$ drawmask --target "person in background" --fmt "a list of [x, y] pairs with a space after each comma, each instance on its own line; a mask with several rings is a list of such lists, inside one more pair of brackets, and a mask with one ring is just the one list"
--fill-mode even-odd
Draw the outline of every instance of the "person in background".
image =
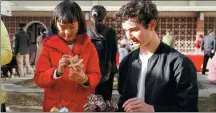
[[208, 80], [211, 82], [216, 84], [216, 54], [212, 59], [211, 63], [210, 64], [209, 71]]
[[46, 33], [46, 36], [52, 36], [53, 34], [51, 29], [49, 27]]
[[119, 67], [118, 84], [118, 91], [120, 95], [119, 99], [118, 104], [119, 111], [134, 112], [182, 112], [189, 111], [198, 112], [197, 104], [198, 106], [198, 93], [197, 76], [196, 69], [191, 60], [176, 50], [164, 43], [160, 40], [156, 31], [158, 13], [156, 5], [150, 0], [133, 0], [122, 6], [115, 16], [116, 20], [122, 22], [122, 27], [125, 32], [127, 37], [135, 43], [140, 44], [139, 48], [135, 50], [122, 59]]
[[[99, 84], [101, 76], [99, 65], [98, 55], [96, 49], [92, 43], [89, 37], [86, 33], [86, 25], [85, 20], [80, 7], [77, 3], [69, 0], [64, 0], [57, 5], [54, 10], [52, 15], [51, 26], [52, 31], [53, 35], [46, 38], [46, 40], [42, 42], [43, 44], [43, 48], [39, 57], [36, 65], [36, 69], [34, 77], [35, 82], [39, 87], [44, 88], [43, 111], [48, 113], [53, 108], [58, 108], [59, 110], [61, 106], [66, 107], [69, 111], [74, 112], [83, 112], [84, 110], [83, 106], [87, 103], [87, 97], [90, 95], [95, 93], [95, 87]], [[80, 64], [75, 67], [74, 63], [78, 63], [79, 60]]]
[[201, 33], [198, 38], [195, 42], [195, 47], [197, 52], [200, 50], [203, 38], [203, 35]]
[[19, 24], [18, 30], [16, 34], [15, 35], [15, 40], [14, 45], [15, 43], [14, 52], [15, 53], [18, 66], [18, 72], [20, 76], [24, 76], [25, 75], [24, 72], [24, 67], [23, 69], [24, 64], [23, 60], [25, 61], [25, 65], [27, 68], [27, 73], [28, 75], [31, 74], [30, 69], [31, 71], [31, 67], [29, 59], [30, 49], [30, 44], [31, 46], [29, 35], [25, 32], [23, 28], [25, 27], [25, 24], [21, 23], [22, 24]]
[[[103, 44], [104, 50], [101, 51], [103, 52], [98, 53], [99, 56], [100, 68], [102, 75], [102, 79], [101, 77], [100, 83], [96, 88], [95, 93], [103, 96], [104, 100], [108, 100], [111, 101], [112, 94], [113, 88], [114, 75], [118, 72], [116, 64], [116, 60], [117, 46], [116, 32], [114, 29], [107, 26], [103, 23], [105, 19], [107, 13], [105, 8], [103, 6], [99, 5], [92, 6], [91, 13], [93, 20], [94, 25], [93, 26], [93, 31], [98, 34], [103, 36], [106, 39], [104, 43]], [[95, 37], [90, 37], [93, 38]], [[105, 89], [107, 90], [104, 90]]]
[[201, 45], [201, 50], [204, 51], [204, 58], [203, 63], [202, 74], [205, 75], [207, 65], [209, 58], [213, 59], [212, 58], [214, 55], [216, 50], [216, 46], [215, 33], [213, 30], [209, 30], [208, 33], [208, 35], [204, 37]]
[[166, 34], [167, 35], [163, 36], [162, 41], [166, 44], [173, 48], [174, 48], [175, 44], [175, 37], [174, 39], [172, 30], [168, 29], [167, 28]]
[[119, 65], [120, 63], [124, 57], [128, 55], [129, 52], [128, 51], [126, 48], [126, 44], [121, 44], [119, 50], [118, 49], [119, 55]]
[[127, 56], [131, 49], [130, 48], [130, 43], [126, 36], [125, 37], [121, 39], [118, 41], [119, 45], [118, 51], [119, 53], [119, 65], [121, 61], [125, 56]]
[[[118, 43], [121, 45], [125, 45], [125, 47], [129, 53], [131, 51], [131, 47], [130, 46], [131, 42], [125, 37], [127, 36], [124, 37], [120, 39], [119, 39]], [[120, 47], [120, 46], [119, 45], [119, 47]]]
[[[8, 64], [11, 60], [13, 55], [12, 52], [10, 41], [8, 33], [6, 28], [3, 22], [2, 21], [1, 19], [1, 66]], [[1, 102], [1, 112], [6, 112], [5, 100], [6, 96], [5, 88], [4, 87], [2, 83], [1, 86], [1, 96], [0, 94], [1, 98], [0, 96]]]
[[41, 52], [41, 51], [43, 48], [42, 42], [43, 40], [46, 36], [46, 30], [47, 29], [43, 28], [41, 29], [40, 30], [40, 36], [37, 37], [37, 51], [36, 58], [35, 62], [37, 62], [39, 56]]

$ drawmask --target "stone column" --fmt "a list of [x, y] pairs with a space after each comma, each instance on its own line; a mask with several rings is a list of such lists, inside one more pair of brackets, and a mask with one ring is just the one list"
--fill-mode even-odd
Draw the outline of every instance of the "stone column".
[[204, 13], [203, 12], [199, 12], [198, 16], [197, 17], [197, 23], [196, 24], [197, 26], [196, 39], [198, 39], [198, 37], [200, 34], [204, 35]]

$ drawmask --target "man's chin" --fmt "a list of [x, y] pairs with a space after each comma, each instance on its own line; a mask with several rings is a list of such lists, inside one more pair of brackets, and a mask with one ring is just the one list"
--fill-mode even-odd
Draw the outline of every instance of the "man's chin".
[[141, 44], [139, 43], [133, 43], [132, 50], [134, 50], [140, 47]]
[[142, 45], [138, 42], [133, 42], [133, 45], [140, 46], [138, 45]]

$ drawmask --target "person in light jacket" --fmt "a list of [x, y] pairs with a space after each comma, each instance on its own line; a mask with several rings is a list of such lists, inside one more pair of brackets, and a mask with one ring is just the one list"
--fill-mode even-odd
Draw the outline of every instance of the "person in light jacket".
[[209, 71], [208, 80], [213, 83], [216, 83], [216, 54], [212, 59], [209, 69]]
[[[11, 60], [13, 55], [12, 56], [12, 51], [10, 41], [7, 30], [3, 22], [2, 21], [1, 19], [1, 66], [8, 64]], [[1, 85], [1, 112], [6, 112], [5, 99], [6, 95], [5, 88], [4, 89], [3, 85]]]
[[172, 30], [168, 29], [167, 28], [166, 34], [167, 35], [163, 36], [162, 41], [166, 44], [173, 48], [174, 48], [175, 44], [175, 37], [174, 39]]

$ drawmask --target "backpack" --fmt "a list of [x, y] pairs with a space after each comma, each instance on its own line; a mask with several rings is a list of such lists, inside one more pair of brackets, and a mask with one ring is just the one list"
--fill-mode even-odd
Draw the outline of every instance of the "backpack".
[[108, 48], [107, 44], [108, 46], [106, 36], [109, 29], [106, 27], [105, 27], [103, 31], [101, 33], [95, 32], [94, 32], [91, 30], [90, 38], [92, 43], [93, 43], [98, 53], [98, 55], [101, 55], [101, 53], [107, 53], [108, 52]]
[[110, 61], [111, 57], [111, 55], [109, 53], [108, 47], [107, 40], [106, 36], [109, 30], [108, 26], [107, 28], [106, 26], [103, 31], [101, 33], [93, 32], [92, 30], [90, 36], [89, 34], [92, 43], [93, 43], [97, 51], [99, 59], [101, 74], [102, 72], [102, 77], [101, 82], [106, 81], [108, 80], [110, 76], [111, 68], [112, 65]]
[[91, 36], [91, 41], [94, 45], [98, 53], [98, 54], [107, 49], [106, 47], [106, 43], [104, 42], [106, 42], [106, 38], [102, 35], [97, 33], [96, 32], [92, 38]]

